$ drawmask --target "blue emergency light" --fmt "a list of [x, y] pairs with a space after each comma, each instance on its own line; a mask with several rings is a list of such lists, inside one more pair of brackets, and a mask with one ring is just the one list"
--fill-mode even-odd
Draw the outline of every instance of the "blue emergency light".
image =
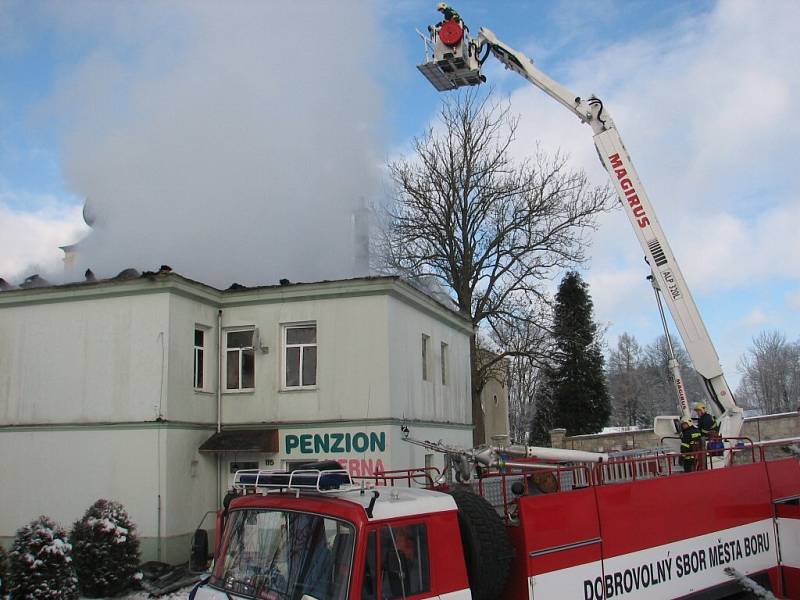
[[353, 486], [352, 480], [348, 472], [342, 468], [336, 469], [301, 468], [291, 471], [282, 471], [253, 469], [237, 471], [234, 478], [234, 488], [245, 491], [266, 490], [301, 490], [321, 492], [338, 490]]

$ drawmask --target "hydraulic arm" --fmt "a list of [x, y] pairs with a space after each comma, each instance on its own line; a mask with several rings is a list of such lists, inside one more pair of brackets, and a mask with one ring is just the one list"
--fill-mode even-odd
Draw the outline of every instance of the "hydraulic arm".
[[[438, 89], [454, 89], [463, 85], [473, 85], [484, 80], [479, 75], [481, 66], [490, 51], [506, 68], [516, 72], [562, 105], [592, 129], [598, 154], [610, 177], [651, 269], [654, 288], [663, 296], [695, 369], [703, 378], [709, 402], [721, 420], [720, 434], [724, 437], [737, 437], [741, 430], [743, 415], [741, 408], [736, 406], [732, 393], [726, 381], [715, 349], [653, 208], [613, 120], [600, 99], [593, 96], [583, 99], [545, 74], [526, 56], [503, 43], [489, 29], [481, 28], [477, 37], [470, 40], [467, 33], [459, 44], [445, 44], [434, 38], [432, 58], [418, 67]], [[681, 413], [689, 417], [690, 411], [678, 369], [673, 368]], [[656, 421], [657, 434], [674, 435], [674, 417], [665, 417]]]

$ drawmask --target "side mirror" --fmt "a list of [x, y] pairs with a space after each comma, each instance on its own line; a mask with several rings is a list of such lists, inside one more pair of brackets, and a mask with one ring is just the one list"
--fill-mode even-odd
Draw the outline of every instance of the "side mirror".
[[208, 532], [203, 529], [197, 529], [193, 535], [190, 556], [190, 571], [199, 572], [205, 571], [208, 564], [209, 547], [208, 538]]

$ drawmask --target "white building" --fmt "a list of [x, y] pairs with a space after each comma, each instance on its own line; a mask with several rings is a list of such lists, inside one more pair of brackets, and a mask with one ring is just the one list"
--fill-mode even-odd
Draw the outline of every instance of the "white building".
[[469, 351], [470, 322], [397, 278], [373, 278], [220, 291], [170, 272], [148, 276], [0, 292], [0, 542], [8, 546], [17, 528], [44, 513], [68, 527], [99, 497], [121, 500], [138, 526], [144, 558], [180, 562], [187, 560], [191, 534], [208, 511], [213, 511], [236, 467], [278, 467], [318, 459], [337, 459], [354, 474], [429, 464], [441, 466], [441, 460], [401, 440], [400, 427], [405, 421], [418, 437], [471, 445]]

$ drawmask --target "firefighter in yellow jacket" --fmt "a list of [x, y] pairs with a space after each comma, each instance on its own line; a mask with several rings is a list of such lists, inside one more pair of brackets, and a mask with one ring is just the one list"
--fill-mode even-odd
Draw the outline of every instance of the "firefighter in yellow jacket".
[[[437, 6], [437, 11], [443, 13], [443, 21], [453, 20], [460, 23], [464, 23], [458, 13], [453, 7], [449, 6], [444, 2], [440, 2]], [[441, 26], [441, 22], [436, 26]]]
[[699, 403], [695, 405], [694, 410], [698, 416], [698, 427], [703, 437], [708, 438], [712, 438], [719, 434], [720, 425], [713, 415], [707, 412], [705, 404]]
[[695, 405], [694, 410], [698, 416], [698, 421], [697, 426], [701, 433], [703, 440], [703, 446], [708, 450], [710, 456], [718, 456], [722, 454], [723, 444], [719, 433], [720, 427], [720, 423], [714, 416], [707, 412], [705, 404], [699, 403]]
[[685, 472], [697, 471], [699, 463], [697, 454], [692, 454], [702, 450], [701, 443], [702, 435], [699, 429], [694, 425], [693, 420], [689, 417], [683, 417], [681, 420], [681, 463]]

